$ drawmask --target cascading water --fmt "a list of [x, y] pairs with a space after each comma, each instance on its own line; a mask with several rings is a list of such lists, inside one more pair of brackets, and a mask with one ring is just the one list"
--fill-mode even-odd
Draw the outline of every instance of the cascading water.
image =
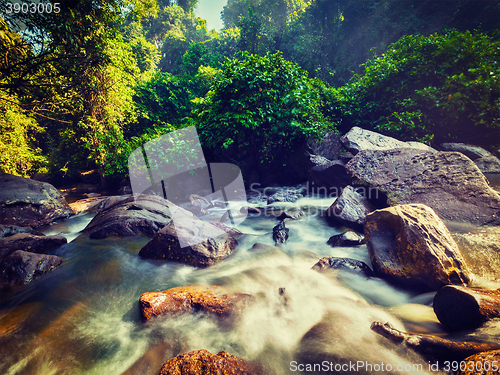
[[[246, 233], [232, 256], [212, 267], [200, 269], [172, 262], [158, 262], [141, 259], [136, 253], [150, 240], [145, 237], [115, 238], [92, 240], [78, 233], [91, 219], [92, 215], [80, 215], [43, 229], [46, 234], [64, 234], [70, 242], [54, 252], [65, 260], [62, 266], [18, 290], [2, 296], [0, 314], [0, 374], [58, 374], [158, 374], [163, 361], [183, 352], [205, 348], [213, 353], [224, 350], [241, 358], [259, 363], [268, 375], [298, 373], [301, 368], [308, 374], [306, 364], [321, 364], [321, 373], [350, 373], [343, 368], [327, 367], [333, 364], [356, 364], [356, 373], [437, 374], [442, 372], [430, 371], [428, 363], [406, 349], [396, 347], [369, 329], [372, 321], [389, 322], [401, 330], [444, 335], [430, 306], [434, 294], [419, 295], [393, 286], [382, 280], [338, 271], [320, 272], [310, 269], [321, 256], [350, 257], [370, 264], [366, 246], [333, 248], [325, 243], [329, 237], [342, 231], [342, 227], [333, 227], [319, 214], [332, 203], [333, 198], [308, 197], [282, 207], [307, 207], [310, 214], [296, 221], [290, 220], [285, 223], [290, 230], [288, 242], [279, 250], [267, 252], [251, 249], [255, 243], [274, 245], [271, 233], [277, 222], [274, 217], [250, 215], [238, 229]], [[141, 293], [164, 290], [181, 285], [220, 285], [231, 291], [248, 293], [255, 297], [253, 303], [231, 324], [223, 324], [200, 313], [173, 318], [160, 318], [144, 324], [139, 317], [138, 302]], [[463, 240], [462, 250], [476, 275], [475, 284], [499, 287], [500, 270], [487, 264], [499, 260], [495, 245], [484, 245], [479, 251], [480, 256], [473, 256], [472, 240]], [[490, 322], [478, 330], [446, 336], [453, 339], [496, 341], [500, 338], [500, 323]], [[143, 366], [141, 372], [133, 372], [139, 360], [149, 359], [160, 366]], [[456, 227], [456, 231], [479, 233], [484, 229]]]

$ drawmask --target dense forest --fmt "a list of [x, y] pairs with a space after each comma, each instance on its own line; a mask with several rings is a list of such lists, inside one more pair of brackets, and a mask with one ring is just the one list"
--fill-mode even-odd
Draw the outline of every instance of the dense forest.
[[499, 37], [500, 1], [467, 0], [229, 0], [221, 14], [224, 26], [221, 31], [207, 30], [206, 21], [195, 15], [196, 0], [70, 0], [59, 3], [40, 0], [34, 13], [2, 0], [0, 8], [0, 171], [23, 176], [45, 173], [55, 182], [70, 180], [85, 171], [96, 170], [110, 180], [127, 176], [127, 160], [131, 152], [148, 140], [182, 127], [196, 125], [207, 158], [237, 163], [246, 171], [275, 165], [286, 166], [289, 155], [301, 147], [308, 137], [319, 137], [328, 130], [344, 133], [355, 125], [405, 140], [417, 140], [430, 144], [452, 140], [470, 142], [492, 149], [500, 147], [500, 42]]

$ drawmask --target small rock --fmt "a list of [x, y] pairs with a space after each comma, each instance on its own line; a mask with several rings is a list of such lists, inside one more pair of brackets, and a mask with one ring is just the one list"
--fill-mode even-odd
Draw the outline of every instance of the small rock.
[[335, 269], [348, 271], [360, 274], [367, 277], [372, 277], [374, 276], [373, 272], [369, 266], [365, 263], [361, 261], [349, 258], [333, 257], [323, 257], [311, 268], [318, 271], [322, 271], [328, 269]]
[[343, 233], [338, 234], [331, 237], [326, 243], [334, 247], [343, 247], [356, 246], [364, 243], [364, 236], [357, 233], [350, 230]]
[[347, 186], [342, 191], [340, 195], [331, 206], [327, 209], [326, 214], [329, 218], [349, 227], [362, 231], [366, 215], [374, 210], [374, 208], [368, 200], [363, 196], [355, 191], [352, 186]]
[[289, 236], [289, 229], [285, 227], [285, 223], [283, 219], [280, 223], [273, 228], [273, 239], [275, 242], [275, 246], [278, 246], [278, 244], [285, 244]]

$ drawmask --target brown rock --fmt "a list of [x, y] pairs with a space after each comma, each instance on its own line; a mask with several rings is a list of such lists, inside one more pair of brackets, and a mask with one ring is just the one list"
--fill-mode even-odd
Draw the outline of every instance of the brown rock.
[[469, 281], [469, 272], [457, 245], [445, 225], [429, 207], [421, 204], [410, 204], [397, 206], [375, 211], [366, 217], [365, 228], [365, 238], [375, 274], [401, 284], [428, 289], [437, 290], [446, 285], [451, 284], [466, 285]]
[[129, 195], [124, 196], [119, 196], [97, 197], [85, 199], [82, 199], [69, 204], [75, 214], [77, 214], [85, 212], [98, 213], [110, 206], [129, 197]]
[[457, 373], [457, 375], [497, 375], [500, 370], [500, 350], [493, 350], [491, 351], [483, 352], [472, 355], [464, 359], [462, 367]]
[[227, 375], [253, 375], [261, 373], [256, 366], [251, 364], [224, 351], [222, 351], [215, 355], [204, 349], [201, 349], [182, 354], [165, 362], [158, 375], [218, 375], [222, 374]]
[[51, 223], [51, 222], [71, 216], [73, 212], [64, 198], [55, 187], [47, 183], [8, 174], [0, 173], [0, 224], [37, 227]]
[[371, 329], [396, 344], [402, 344], [419, 354], [427, 361], [432, 362], [439, 361], [442, 365], [444, 361], [456, 361], [460, 362], [469, 356], [477, 353], [500, 348], [500, 344], [494, 343], [462, 342], [452, 341], [436, 337], [428, 336], [423, 336], [405, 333], [394, 328], [388, 323], [383, 324], [379, 322], [372, 322]]
[[142, 316], [144, 320], [148, 320], [155, 316], [186, 313], [190, 313], [198, 311], [212, 313], [220, 317], [228, 317], [243, 307], [243, 302], [252, 296], [242, 293], [228, 293], [224, 288], [216, 286], [205, 287], [199, 286], [185, 286], [173, 288], [162, 292], [152, 292], [142, 294], [140, 298], [140, 307]]
[[132, 196], [114, 203], [97, 214], [82, 232], [88, 234], [90, 238], [105, 238], [111, 236], [153, 235], [167, 224], [171, 222], [170, 212], [168, 207], [171, 203], [160, 197], [149, 195], [140, 195], [135, 198]]
[[481, 225], [493, 222], [499, 218], [500, 208], [500, 195], [490, 188], [483, 174], [471, 160], [459, 152], [430, 152], [414, 149], [393, 149], [385, 151], [361, 151], [345, 166], [349, 173], [362, 184], [367, 184], [377, 188], [388, 196], [387, 203], [391, 205], [415, 203], [426, 204], [434, 210], [440, 218], [445, 220], [467, 222]]
[[477, 328], [487, 321], [491, 319], [500, 317], [500, 290], [486, 290], [447, 285], [440, 289], [434, 298], [433, 307], [437, 317], [446, 329], [452, 331], [471, 329]]

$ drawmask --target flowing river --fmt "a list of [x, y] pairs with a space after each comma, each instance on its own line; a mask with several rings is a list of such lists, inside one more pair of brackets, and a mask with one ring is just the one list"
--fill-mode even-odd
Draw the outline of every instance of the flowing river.
[[[500, 341], [500, 322], [493, 321], [476, 330], [450, 335], [442, 331], [431, 306], [434, 293], [420, 295], [393, 286], [382, 280], [339, 271], [318, 272], [311, 269], [319, 257], [330, 256], [354, 258], [371, 265], [365, 246], [333, 248], [325, 243], [329, 237], [345, 229], [331, 225], [320, 215], [335, 199], [309, 196], [287, 206], [306, 207], [311, 215], [285, 223], [290, 230], [289, 241], [279, 250], [266, 252], [251, 250], [254, 243], [274, 245], [271, 232], [277, 221], [267, 215], [249, 216], [239, 228], [245, 235], [232, 256], [212, 267], [200, 269], [172, 262], [159, 262], [141, 259], [136, 253], [150, 240], [145, 237], [113, 238], [93, 240], [79, 233], [94, 217], [86, 213], [42, 229], [45, 234], [63, 234], [69, 242], [52, 253], [65, 259], [62, 266], [18, 290], [0, 297], [0, 374], [73, 375], [158, 374], [162, 362], [180, 353], [203, 348], [215, 353], [224, 350], [241, 358], [259, 363], [269, 375], [300, 373], [301, 358], [312, 358], [319, 363], [323, 361], [339, 364], [357, 363], [360, 373], [443, 374], [406, 349], [397, 347], [369, 329], [373, 321], [390, 322], [400, 330], [437, 335], [455, 340]], [[184, 285], [220, 285], [231, 291], [249, 293], [255, 297], [254, 301], [234, 323], [225, 325], [199, 313], [175, 318], [159, 318], [144, 325], [139, 316], [138, 300], [142, 293], [163, 290]], [[479, 239], [498, 228], [484, 228], [448, 223], [453, 234], [469, 236], [475, 240], [465, 241], [461, 249], [475, 275], [474, 285], [500, 288], [500, 251], [498, 244], [482, 244]], [[285, 288], [285, 294], [279, 294], [279, 288]], [[319, 373], [343, 373], [331, 370]], [[149, 361], [155, 365], [143, 365]]]

